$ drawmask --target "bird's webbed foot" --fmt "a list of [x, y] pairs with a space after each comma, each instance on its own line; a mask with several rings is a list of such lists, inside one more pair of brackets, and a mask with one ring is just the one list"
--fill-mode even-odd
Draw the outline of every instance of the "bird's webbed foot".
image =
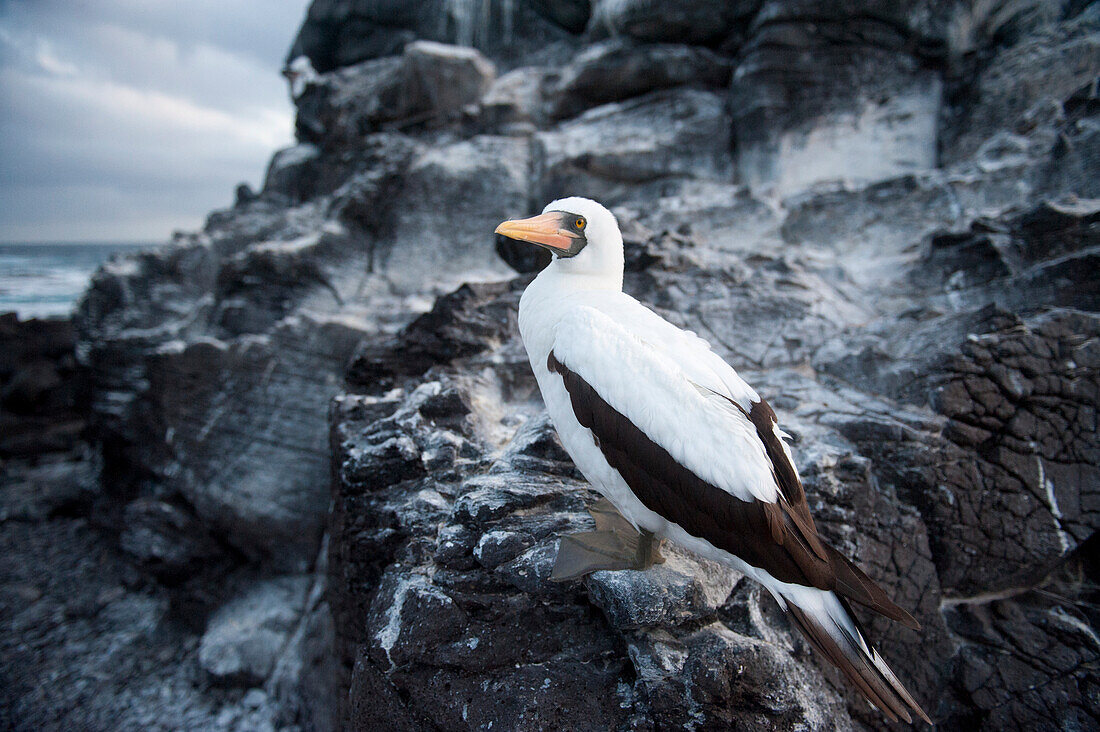
[[571, 534], [562, 536], [551, 577], [551, 581], [565, 581], [581, 577], [595, 571], [632, 569], [643, 570], [666, 560], [659, 552], [661, 540], [649, 531], [639, 532], [615, 510], [608, 500], [602, 498], [588, 510], [596, 524], [596, 531]]

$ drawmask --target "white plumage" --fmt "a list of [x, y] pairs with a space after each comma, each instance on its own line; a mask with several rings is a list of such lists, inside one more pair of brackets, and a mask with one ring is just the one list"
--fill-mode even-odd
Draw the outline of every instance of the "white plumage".
[[[526, 289], [520, 301], [519, 326], [543, 398], [563, 445], [586, 478], [634, 527], [671, 540], [700, 555], [735, 568], [763, 584], [796, 621], [812, 644], [843, 670], [868, 698], [889, 715], [909, 719], [908, 708], [928, 719], [864, 637], [837, 592], [915, 627], [920, 627], [857, 568], [818, 539], [785, 438], [765, 401], [701, 338], [670, 323], [623, 292], [623, 242], [617, 223], [609, 210], [585, 198], [566, 198], [550, 203], [539, 217], [502, 223], [497, 232], [543, 246], [556, 253], [553, 260]], [[733, 525], [714, 526], [714, 515], [732, 517]], [[741, 547], [754, 565], [728, 548]], [[705, 511], [717, 502], [727, 513]], [[752, 536], [737, 533], [751, 527]]]

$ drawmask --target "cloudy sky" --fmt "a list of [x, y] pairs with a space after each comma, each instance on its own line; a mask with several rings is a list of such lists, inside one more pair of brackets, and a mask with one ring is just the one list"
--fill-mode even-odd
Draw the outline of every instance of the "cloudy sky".
[[161, 241], [175, 229], [197, 229], [208, 211], [232, 204], [234, 186], [242, 180], [258, 186], [271, 151], [293, 142], [293, 112], [279, 68], [309, 3], [303, 0], [0, 0], [0, 241]]

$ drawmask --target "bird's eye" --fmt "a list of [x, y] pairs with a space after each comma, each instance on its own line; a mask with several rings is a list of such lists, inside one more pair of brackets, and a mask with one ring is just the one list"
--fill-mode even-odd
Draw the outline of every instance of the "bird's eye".
[[575, 223], [575, 227], [579, 230], [583, 230], [586, 225], [586, 221], [583, 217], [577, 219]]

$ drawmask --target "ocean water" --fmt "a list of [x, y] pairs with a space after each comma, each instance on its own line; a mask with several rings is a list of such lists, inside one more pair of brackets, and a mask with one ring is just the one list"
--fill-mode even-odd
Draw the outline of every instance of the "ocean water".
[[98, 266], [117, 253], [137, 250], [154, 246], [149, 243], [72, 243], [6, 244], [0, 243], [0, 312], [16, 311], [21, 318], [66, 316], [70, 314]]

